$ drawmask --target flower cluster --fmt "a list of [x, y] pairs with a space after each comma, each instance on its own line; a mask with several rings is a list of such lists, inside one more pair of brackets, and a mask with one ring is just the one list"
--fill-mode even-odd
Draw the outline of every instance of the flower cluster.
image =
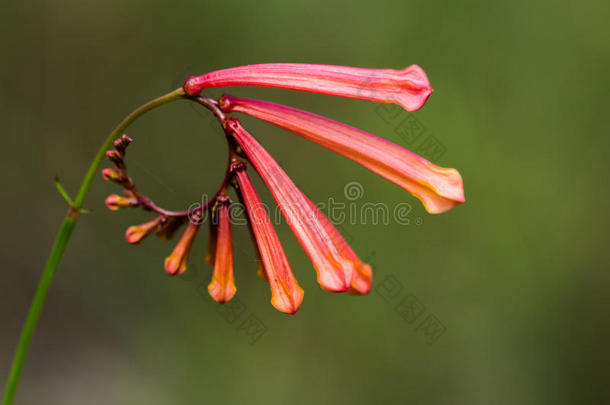
[[127, 228], [126, 239], [129, 243], [138, 243], [151, 233], [167, 240], [182, 224], [186, 227], [175, 248], [165, 261], [165, 269], [170, 276], [185, 272], [188, 256], [206, 210], [210, 215], [210, 240], [207, 261], [214, 268], [208, 294], [219, 303], [229, 301], [235, 293], [230, 207], [232, 203], [227, 190], [230, 185], [246, 209], [249, 226], [259, 260], [258, 274], [270, 284], [272, 305], [280, 311], [291, 314], [297, 311], [305, 294], [295, 278], [276, 232], [247, 171], [247, 165], [251, 166], [262, 179], [316, 270], [318, 283], [326, 291], [361, 295], [369, 292], [372, 281], [371, 267], [360, 259], [322, 211], [303, 193], [259, 142], [231, 115], [236, 112], [246, 114], [287, 130], [349, 158], [405, 189], [419, 199], [429, 213], [442, 213], [465, 201], [462, 180], [458, 170], [438, 167], [420, 156], [386, 140], [339, 122], [304, 111], [273, 103], [224, 95], [218, 101], [200, 96], [202, 90], [213, 87], [244, 86], [265, 86], [312, 92], [399, 105], [410, 111], [420, 109], [433, 91], [425, 74], [419, 66], [414, 65], [402, 70], [370, 69], [336, 66], [280, 63], [244, 66], [216, 71], [188, 79], [183, 87], [186, 98], [196, 101], [213, 112], [224, 130], [229, 146], [229, 162], [220, 188], [208, 202], [194, 210], [178, 212], [164, 210], [140, 193], [128, 173], [124, 159], [126, 147], [132, 140], [124, 134], [106, 154], [114, 166], [101, 172], [105, 179], [120, 184], [124, 189], [123, 195], [110, 195], [105, 202], [111, 210], [128, 207], [140, 207], [157, 215], [151, 221]]

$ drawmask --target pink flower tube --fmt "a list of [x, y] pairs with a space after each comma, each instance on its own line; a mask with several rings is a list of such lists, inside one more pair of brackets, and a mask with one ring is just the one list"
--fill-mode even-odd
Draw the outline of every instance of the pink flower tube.
[[258, 100], [244, 99], [225, 95], [220, 100], [220, 107], [226, 113], [241, 112], [265, 121], [294, 133], [351, 159], [361, 164], [376, 173], [400, 186], [421, 200], [428, 213], [442, 213], [465, 201], [461, 176], [456, 169], [439, 167], [420, 156], [386, 140], [345, 124], [301, 110], [273, 103]]
[[184, 86], [184, 90], [191, 96], [199, 94], [203, 89], [233, 86], [257, 86], [289, 89], [387, 103], [397, 104], [409, 111], [417, 110], [423, 106], [433, 90], [424, 71], [418, 65], [412, 65], [402, 70], [357, 68], [353, 67], [309, 64], [279, 63], [270, 63], [244, 66], [218, 70], [199, 76], [189, 77]]
[[317, 272], [318, 281], [323, 289], [333, 292], [344, 292], [350, 289], [356, 266], [362, 265], [358, 258], [348, 254], [333, 235], [339, 233], [319, 209], [301, 192], [287, 175], [269, 154], [240, 124], [235, 118], [227, 120], [225, 126], [228, 132], [233, 136], [265, 183], [276, 201], [288, 224], [312, 262]]

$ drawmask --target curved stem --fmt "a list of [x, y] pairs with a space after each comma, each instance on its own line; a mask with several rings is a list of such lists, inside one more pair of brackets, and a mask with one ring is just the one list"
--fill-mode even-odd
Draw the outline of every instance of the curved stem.
[[16, 351], [7, 383], [3, 401], [3, 405], [8, 405], [12, 404], [27, 351], [48, 291], [53, 278], [76, 223], [85, 198], [104, 158], [106, 150], [112, 146], [114, 140], [134, 121], [146, 112], [170, 102], [186, 97], [183, 89], [179, 88], [165, 95], [150, 101], [136, 109], [123, 120], [110, 134], [97, 152], [83, 180], [76, 196], [65, 217], [54, 242], [52, 249], [45, 266], [24, 325]]

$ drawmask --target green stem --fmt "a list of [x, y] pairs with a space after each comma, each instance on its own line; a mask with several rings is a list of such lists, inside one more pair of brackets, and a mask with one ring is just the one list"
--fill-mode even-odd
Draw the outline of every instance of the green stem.
[[105, 156], [105, 152], [113, 145], [113, 141], [134, 121], [146, 112], [170, 102], [185, 97], [184, 89], [180, 88], [165, 95], [150, 101], [136, 109], [130, 114], [112, 131], [96, 154], [83, 180], [73, 203], [70, 207], [57, 235], [45, 266], [24, 325], [16, 351], [7, 383], [3, 401], [3, 405], [8, 405], [12, 404], [26, 355], [49, 288], [65, 249], [75, 226], [85, 198]]

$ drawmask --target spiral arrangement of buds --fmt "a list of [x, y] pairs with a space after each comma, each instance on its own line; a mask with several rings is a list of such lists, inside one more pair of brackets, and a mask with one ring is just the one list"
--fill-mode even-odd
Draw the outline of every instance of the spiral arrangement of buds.
[[421, 200], [429, 213], [442, 213], [465, 201], [462, 180], [457, 170], [439, 167], [410, 151], [364, 131], [311, 113], [264, 101], [243, 99], [226, 95], [217, 100], [199, 96], [204, 88], [242, 85], [276, 87], [401, 105], [410, 112], [420, 108], [432, 92], [424, 71], [415, 65], [399, 71], [388, 69], [365, 69], [337, 66], [294, 64], [262, 64], [226, 69], [187, 79], [183, 87], [184, 97], [200, 104], [212, 112], [224, 130], [229, 147], [228, 164], [219, 189], [206, 203], [194, 209], [176, 212], [163, 209], [141, 193], [128, 173], [125, 161], [126, 150], [132, 139], [123, 134], [105, 154], [115, 167], [103, 169], [102, 174], [106, 180], [119, 184], [124, 190], [122, 194], [112, 194], [105, 201], [110, 210], [132, 207], [138, 207], [156, 215], [150, 221], [127, 228], [125, 237], [128, 243], [138, 243], [152, 233], [164, 240], [171, 238], [181, 227], [185, 228], [174, 249], [165, 260], [165, 270], [170, 276], [181, 274], [186, 270], [187, 258], [204, 217], [210, 218], [210, 243], [206, 261], [215, 268], [208, 289], [211, 296], [220, 303], [230, 300], [236, 292], [234, 278], [229, 187], [234, 189], [237, 197], [246, 208], [249, 227], [259, 261], [258, 274], [270, 284], [272, 305], [280, 311], [291, 314], [295, 313], [301, 304], [304, 293], [293, 274], [276, 232], [246, 170], [249, 165], [258, 173], [277, 203], [288, 224], [314, 266], [320, 286], [327, 291], [360, 295], [369, 293], [372, 281], [372, 271], [369, 265], [362, 262], [321, 210], [301, 191], [265, 149], [231, 114], [238, 112], [263, 120], [321, 145], [355, 161], [400, 186]]
[[140, 207], [145, 210], [159, 214], [155, 218], [143, 224], [129, 227], [126, 232], [126, 240], [130, 243], [138, 243], [148, 235], [152, 233], [156, 234], [160, 239], [165, 240], [171, 237], [176, 230], [187, 220], [189, 214], [193, 215], [193, 213], [186, 212], [174, 212], [163, 209], [159, 207], [151, 200], [140, 193], [136, 187], [133, 179], [129, 176], [125, 162], [125, 156], [127, 147], [133, 140], [124, 134], [114, 142], [114, 149], [106, 151], [106, 155], [107, 159], [114, 163], [114, 168], [106, 168], [102, 170], [102, 174], [105, 180], [116, 183], [124, 188], [123, 195], [112, 194], [107, 197], [105, 201], [106, 206], [111, 210], [115, 211], [123, 208], [136, 207]]

